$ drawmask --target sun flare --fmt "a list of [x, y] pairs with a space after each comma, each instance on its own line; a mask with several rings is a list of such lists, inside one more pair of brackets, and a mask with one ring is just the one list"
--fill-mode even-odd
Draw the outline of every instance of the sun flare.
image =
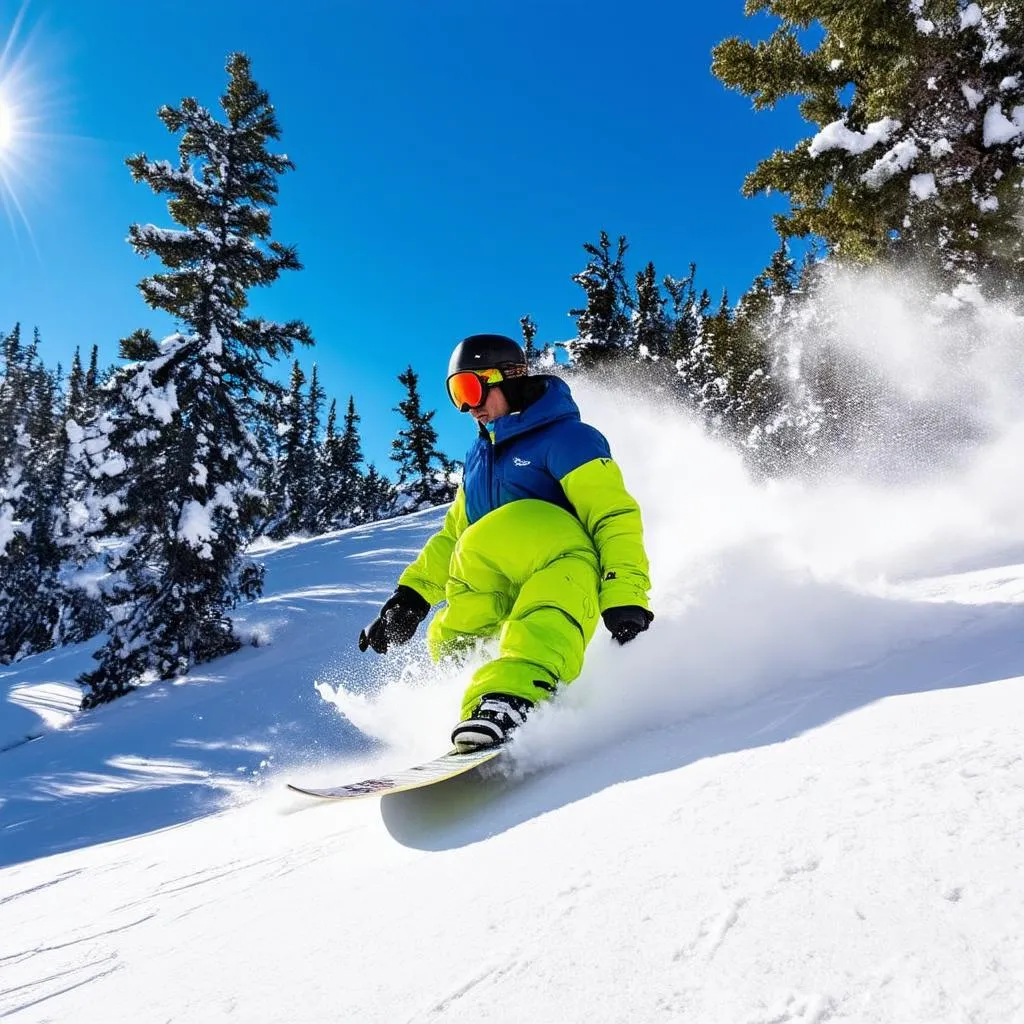
[[31, 0], [13, 0], [14, 14], [11, 19], [11, 1], [0, 0], [0, 252], [12, 240], [27, 238], [35, 245], [30, 217], [57, 193], [72, 161], [96, 141], [81, 132], [69, 133], [66, 128], [73, 122], [74, 86], [65, 71], [68, 55], [58, 37], [46, 30], [43, 15], [29, 17], [28, 11]]
[[56, 141], [61, 138], [50, 129], [59, 97], [55, 90], [51, 59], [47, 57], [53, 48], [40, 31], [40, 24], [26, 25], [27, 0], [23, 0], [12, 22], [5, 23], [0, 10], [0, 230], [6, 221], [12, 232], [32, 234], [26, 200], [35, 198], [48, 186], [47, 167], [52, 165]]
[[9, 103], [0, 94], [0, 150], [8, 150], [13, 143], [15, 132], [15, 123], [14, 113]]

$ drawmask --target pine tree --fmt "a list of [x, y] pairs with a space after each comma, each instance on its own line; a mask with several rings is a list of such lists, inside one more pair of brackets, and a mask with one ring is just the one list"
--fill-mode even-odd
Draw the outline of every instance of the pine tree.
[[72, 437], [81, 437], [84, 425], [92, 425], [98, 416], [102, 395], [97, 368], [98, 348], [93, 345], [89, 371], [82, 372], [77, 348], [66, 392], [56, 398], [53, 448], [54, 454], [48, 501], [50, 512], [48, 529], [54, 548], [52, 565], [59, 585], [59, 620], [53, 630], [54, 643], [75, 643], [89, 639], [108, 626], [105, 608], [89, 582], [81, 586], [74, 570], [95, 558], [95, 551], [80, 529], [82, 522], [69, 514], [73, 508], [80, 507], [82, 497], [89, 488], [88, 470], [83, 460], [74, 457]]
[[159, 358], [161, 351], [161, 346], [149, 329], [139, 329], [120, 341], [119, 354], [124, 359], [140, 362], [147, 362]]
[[738, 304], [734, 320], [733, 343], [739, 354], [738, 364], [733, 367], [734, 377], [733, 392], [743, 391], [735, 407], [735, 432], [748, 451], [750, 465], [759, 472], [767, 475], [793, 468], [806, 424], [797, 421], [798, 411], [804, 410], [809, 393], [803, 389], [798, 402], [792, 388], [799, 380], [799, 366], [802, 349], [798, 324], [805, 298], [798, 289], [798, 271], [784, 242]]
[[267, 531], [271, 536], [279, 538], [297, 532], [312, 534], [317, 530], [322, 485], [319, 476], [320, 422], [325, 393], [319, 381], [318, 367], [314, 363], [309, 379], [308, 395], [303, 393], [306, 377], [297, 360], [293, 364], [287, 393], [279, 403], [274, 403], [275, 414], [279, 417], [277, 462], [270, 502], [273, 509]]
[[20, 325], [16, 324], [10, 333], [0, 337], [4, 372], [0, 379], [0, 622], [4, 623], [0, 636], [0, 663], [6, 663], [19, 656], [22, 650], [23, 625], [18, 614], [33, 582], [30, 575], [22, 571], [32, 544], [31, 497], [29, 493], [28, 469], [30, 442], [27, 426], [27, 413], [31, 387], [29, 367], [21, 340]]
[[569, 314], [577, 319], [577, 338], [568, 345], [570, 357], [583, 369], [592, 368], [627, 353], [631, 342], [631, 312], [633, 304], [627, 281], [624, 258], [628, 245], [624, 236], [620, 236], [613, 258], [609, 236], [602, 230], [598, 244], [584, 243], [584, 249], [591, 258], [584, 270], [573, 276], [573, 281], [582, 287], [586, 295], [587, 303], [585, 307], [571, 310]]
[[724, 291], [718, 307], [713, 313], [707, 312], [711, 302], [705, 290], [699, 297], [694, 292], [692, 267], [690, 277], [681, 281], [666, 278], [666, 287], [673, 299], [674, 317], [669, 340], [670, 358], [676, 372], [675, 387], [685, 404], [699, 412], [708, 429], [742, 444], [749, 444], [751, 435], [774, 410], [775, 399], [770, 376], [770, 353], [765, 345], [757, 323], [742, 316], [742, 306], [734, 311]]
[[691, 262], [688, 275], [684, 278], [665, 277], [663, 283], [671, 304], [670, 322], [667, 355], [679, 375], [684, 373], [686, 364], [695, 348], [701, 341], [704, 320], [710, 305], [710, 297], [705, 289], [698, 297], [695, 286], [696, 264]]
[[99, 350], [97, 345], [93, 345], [90, 352], [90, 360], [88, 370], [86, 371], [83, 398], [86, 411], [85, 418], [89, 418], [95, 413], [100, 401], [100, 391], [103, 380], [103, 376], [100, 372], [98, 364], [99, 356]]
[[[775, 218], [782, 238], [819, 236], [832, 254], [859, 261], [887, 257], [922, 261], [953, 280], [983, 276], [1001, 286], [1014, 286], [1024, 262], [1024, 242], [1019, 227], [1024, 161], [1024, 5], [1006, 0], [908, 0], [902, 4], [875, 0], [748, 0], [747, 13], [770, 12], [782, 20], [769, 39], [755, 45], [732, 37], [714, 49], [713, 71], [724, 83], [752, 97], [756, 109], [768, 108], [788, 96], [800, 97], [800, 112], [820, 130], [788, 151], [777, 151], [748, 177], [743, 189], [748, 196], [776, 190], [790, 197], [790, 212]], [[798, 33], [812, 25], [819, 29], [809, 50], [802, 47]]]
[[3, 366], [0, 378], [0, 662], [8, 662], [52, 647], [58, 640], [79, 638], [85, 625], [85, 601], [68, 592], [59, 578], [63, 557], [60, 528], [68, 447], [59, 372], [48, 371], [39, 358], [39, 336], [36, 330], [31, 345], [24, 347], [18, 327], [2, 340]]
[[451, 462], [437, 447], [437, 434], [432, 422], [435, 412], [422, 410], [418, 387], [418, 377], [410, 365], [397, 379], [407, 389], [407, 397], [394, 409], [401, 414], [406, 424], [392, 444], [392, 459], [399, 465], [399, 484], [411, 484], [409, 490], [412, 503], [409, 512], [452, 500], [455, 489], [450, 480]]
[[753, 323], [767, 320], [778, 321], [780, 312], [791, 300], [797, 287], [797, 268], [786, 243], [782, 243], [773, 255], [768, 265], [755, 279], [750, 289], [744, 295], [737, 306], [737, 318]]
[[309, 392], [306, 404], [306, 419], [302, 450], [302, 460], [303, 478], [297, 518], [299, 529], [308, 534], [314, 534], [317, 529], [320, 482], [318, 473], [321, 419], [325, 392], [319, 380], [318, 366], [314, 363], [311, 371]]
[[534, 345], [534, 341], [537, 331], [537, 326], [530, 315], [528, 314], [520, 318], [520, 324], [523, 340], [524, 351], [528, 367], [532, 367], [536, 361], [537, 355]]
[[341, 438], [337, 430], [337, 401], [332, 399], [328, 412], [324, 440], [318, 452], [317, 528], [320, 533], [342, 524], [344, 501], [339, 488], [341, 453]]
[[287, 390], [276, 381], [268, 380], [252, 405], [247, 423], [260, 454], [255, 470], [256, 478], [256, 490], [262, 497], [257, 510], [258, 521], [256, 531], [258, 535], [270, 536], [279, 522], [281, 486], [280, 475], [283, 456], [288, 434], [288, 418], [286, 408]]
[[79, 347], [75, 348], [68, 380], [68, 391], [67, 412], [70, 417], [75, 419], [80, 423], [85, 420], [86, 392], [86, 376], [81, 364]]
[[82, 704], [90, 707], [121, 695], [144, 678], [169, 678], [240, 646], [227, 612], [240, 600], [259, 594], [263, 572], [242, 557], [253, 530], [261, 497], [256, 487], [261, 451], [247, 424], [261, 413], [260, 401], [274, 389], [262, 374], [265, 361], [291, 352], [294, 344], [313, 342], [308, 328], [300, 321], [278, 323], [246, 315], [249, 289], [272, 284], [282, 271], [301, 269], [295, 249], [269, 240], [278, 177], [293, 166], [287, 157], [271, 153], [266, 145], [280, 136], [276, 116], [267, 94], [252, 80], [249, 59], [234, 53], [227, 62], [228, 87], [220, 102], [226, 119], [219, 121], [191, 97], [158, 113], [170, 133], [180, 134], [178, 167], [140, 154], [126, 161], [135, 179], [168, 198], [168, 209], [179, 226], [173, 230], [137, 224], [130, 226], [130, 242], [142, 257], [156, 256], [167, 269], [145, 278], [138, 286], [148, 304], [169, 314], [185, 329], [160, 342], [157, 355], [121, 369], [108, 384], [106, 407], [89, 435], [78, 438], [78, 455], [89, 460], [96, 489], [83, 504], [100, 530], [125, 542], [109, 562], [111, 583], [107, 598], [114, 623], [107, 644], [96, 654], [100, 666], [79, 680], [88, 688]]
[[652, 359], [659, 360], [668, 355], [670, 344], [670, 326], [665, 312], [666, 300], [660, 290], [653, 262], [649, 262], [644, 270], [636, 274], [636, 308], [634, 320], [634, 337], [637, 354], [643, 359]]
[[724, 431], [728, 426], [728, 417], [731, 405], [729, 370], [730, 345], [733, 328], [733, 316], [727, 292], [724, 290], [716, 312], [705, 316], [699, 344], [692, 350], [683, 375], [686, 388], [694, 405], [700, 410], [707, 425], [714, 431]]
[[371, 522], [387, 518], [395, 514], [395, 505], [397, 497], [394, 487], [390, 483], [376, 468], [373, 464], [370, 464], [365, 475], [361, 480], [360, 491], [359, 522]]
[[[792, 319], [796, 287], [796, 267], [784, 243], [773, 255], [768, 266], [756, 279], [737, 305], [729, 334], [729, 349], [724, 359], [730, 397], [728, 418], [733, 435], [747, 450], [759, 470], [767, 470], [769, 460], [777, 460], [778, 455], [764, 439], [776, 429], [786, 401], [784, 374], [776, 356], [786, 340], [786, 333]], [[781, 435], [775, 438], [776, 444], [782, 441]]]
[[354, 397], [350, 395], [345, 418], [339, 453], [340, 485], [346, 504], [346, 512], [351, 515], [356, 515], [360, 503], [361, 475], [360, 467], [363, 461], [363, 454], [358, 424], [361, 418], [356, 412]]
[[360, 468], [363, 457], [358, 425], [360, 418], [355, 409], [354, 397], [350, 396], [342, 432], [338, 434], [336, 424], [336, 402], [332, 401], [328, 417], [326, 435], [319, 458], [321, 486], [318, 519], [319, 529], [325, 530], [368, 521], [363, 512], [363, 482]]
[[307, 490], [310, 480], [307, 443], [308, 427], [308, 409], [303, 392], [306, 381], [305, 373], [295, 359], [290, 375], [288, 392], [281, 401], [280, 452], [275, 479], [275, 489], [270, 497], [272, 509], [269, 536], [282, 538], [299, 530], [304, 507], [309, 497]]

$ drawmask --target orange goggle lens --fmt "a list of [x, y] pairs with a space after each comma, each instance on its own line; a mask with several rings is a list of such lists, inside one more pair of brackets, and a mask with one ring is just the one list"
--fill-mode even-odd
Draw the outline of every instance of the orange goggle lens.
[[490, 385], [501, 381], [504, 377], [499, 369], [479, 371], [461, 371], [449, 377], [447, 381], [448, 394], [456, 408], [463, 412], [479, 408], [485, 401]]

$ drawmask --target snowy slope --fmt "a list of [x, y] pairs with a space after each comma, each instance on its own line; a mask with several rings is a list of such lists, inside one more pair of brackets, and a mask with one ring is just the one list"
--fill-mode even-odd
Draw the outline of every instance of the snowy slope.
[[605, 427], [645, 510], [659, 614], [650, 632], [622, 650], [597, 637], [584, 676], [521, 731], [507, 773], [459, 781], [439, 790], [347, 805], [312, 805], [283, 792], [283, 780], [339, 781], [443, 749], [464, 680], [437, 677], [415, 643], [393, 660], [358, 654], [353, 639], [443, 513], [437, 511], [315, 540], [266, 546], [267, 594], [242, 617], [261, 645], [83, 717], [68, 717], [68, 683], [89, 661], [85, 648], [29, 660], [5, 670], [0, 776], [0, 1015], [13, 1021], [552, 1021], [850, 1022], [1024, 1021], [1024, 549], [1024, 505], [1016, 472], [1020, 435], [1006, 430], [951, 474], [894, 489], [861, 482], [757, 487], [735, 459], [684, 423], [669, 424], [584, 392], [584, 410]]

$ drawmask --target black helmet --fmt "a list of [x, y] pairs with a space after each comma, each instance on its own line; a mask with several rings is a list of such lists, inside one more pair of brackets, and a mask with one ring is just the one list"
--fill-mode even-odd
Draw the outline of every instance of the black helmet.
[[457, 345], [451, 356], [448, 369], [448, 376], [464, 370], [487, 369], [502, 369], [512, 366], [526, 367], [527, 361], [523, 350], [512, 338], [497, 334], [480, 334], [467, 337]]

